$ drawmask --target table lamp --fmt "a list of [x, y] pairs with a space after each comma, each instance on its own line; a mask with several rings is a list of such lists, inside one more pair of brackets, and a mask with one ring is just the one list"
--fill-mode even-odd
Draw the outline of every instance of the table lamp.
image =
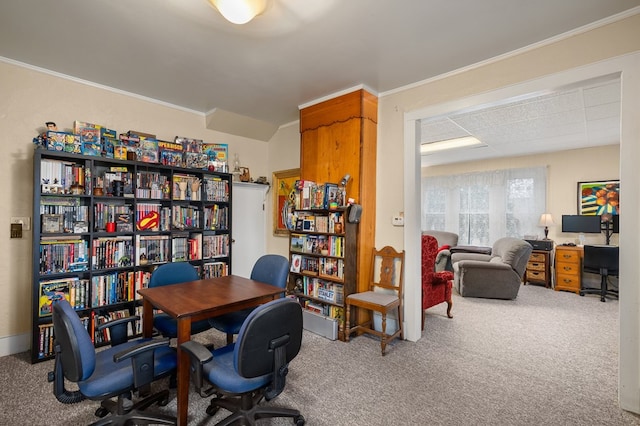
[[548, 226], [552, 226], [555, 225], [552, 215], [548, 213], [544, 213], [542, 214], [541, 214], [538, 226], [543, 227], [544, 225], [544, 230], [545, 240], [548, 240]]

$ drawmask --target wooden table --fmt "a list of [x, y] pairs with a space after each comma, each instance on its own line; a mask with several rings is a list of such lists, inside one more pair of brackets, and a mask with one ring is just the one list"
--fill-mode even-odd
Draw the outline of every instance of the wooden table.
[[180, 344], [190, 340], [191, 322], [208, 318], [258, 305], [273, 299], [284, 292], [283, 288], [245, 278], [231, 275], [227, 276], [193, 281], [177, 284], [138, 290], [143, 299], [143, 333], [145, 337], [151, 337], [153, 330], [153, 308], [160, 309], [177, 320], [178, 335], [177, 340], [178, 344], [177, 397], [178, 425], [186, 425], [188, 412], [189, 375], [190, 363], [188, 354], [180, 349]]

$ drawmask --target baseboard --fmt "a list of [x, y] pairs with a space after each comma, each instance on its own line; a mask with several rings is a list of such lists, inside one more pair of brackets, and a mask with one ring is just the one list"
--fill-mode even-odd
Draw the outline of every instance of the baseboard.
[[30, 334], [26, 334], [16, 335], [12, 336], [0, 337], [0, 357], [5, 356], [11, 355], [22, 352], [28, 351], [30, 348]]

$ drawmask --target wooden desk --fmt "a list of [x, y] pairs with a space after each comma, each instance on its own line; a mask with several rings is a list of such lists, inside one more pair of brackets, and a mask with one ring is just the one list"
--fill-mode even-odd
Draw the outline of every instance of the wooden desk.
[[564, 246], [560, 245], [556, 247], [556, 253], [555, 266], [556, 270], [555, 279], [555, 291], [561, 290], [579, 293], [581, 288], [582, 261], [583, 255], [583, 248], [580, 246]]
[[177, 284], [138, 290], [143, 299], [143, 332], [145, 337], [151, 337], [153, 330], [153, 307], [160, 309], [177, 320], [178, 334], [177, 340], [178, 346], [177, 397], [178, 425], [187, 425], [190, 363], [188, 355], [180, 349], [180, 345], [190, 339], [191, 322], [208, 318], [258, 305], [273, 299], [284, 292], [283, 288], [237, 276], [228, 276], [188, 282]]

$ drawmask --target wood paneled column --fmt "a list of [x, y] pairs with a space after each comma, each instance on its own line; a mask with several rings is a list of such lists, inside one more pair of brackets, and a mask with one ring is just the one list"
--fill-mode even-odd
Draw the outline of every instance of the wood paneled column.
[[300, 110], [301, 153], [301, 178], [319, 183], [338, 183], [347, 173], [351, 175], [351, 179], [347, 186], [347, 197], [352, 198], [363, 207], [357, 238], [358, 251], [357, 274], [357, 291], [367, 291], [371, 274], [371, 254], [375, 239], [376, 197], [377, 103], [377, 97], [364, 90], [359, 90], [305, 108]]

